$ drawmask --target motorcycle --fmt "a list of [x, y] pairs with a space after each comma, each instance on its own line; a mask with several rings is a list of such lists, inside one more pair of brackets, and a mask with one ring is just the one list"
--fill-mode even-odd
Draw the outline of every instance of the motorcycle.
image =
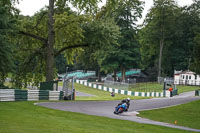
[[116, 107], [115, 108], [114, 114], [118, 114], [116, 115], [123, 113], [125, 111], [127, 111], [127, 105], [128, 104], [125, 103], [121, 104]]

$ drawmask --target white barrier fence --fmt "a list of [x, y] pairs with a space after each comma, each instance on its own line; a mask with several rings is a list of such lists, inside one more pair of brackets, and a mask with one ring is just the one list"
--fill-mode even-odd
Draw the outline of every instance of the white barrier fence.
[[104, 86], [96, 84], [90, 83], [86, 82], [88, 81], [76, 80], [75, 82], [83, 85], [86, 86], [94, 88], [101, 90], [112, 92], [119, 94], [134, 96], [150, 97], [170, 97], [170, 94], [169, 96], [167, 92], [169, 91], [163, 92], [137, 92], [125, 90], [115, 88], [111, 88]]
[[0, 89], [0, 101], [30, 101], [47, 100], [63, 100], [63, 91], [57, 91], [41, 90], [24, 90], [8, 89]]

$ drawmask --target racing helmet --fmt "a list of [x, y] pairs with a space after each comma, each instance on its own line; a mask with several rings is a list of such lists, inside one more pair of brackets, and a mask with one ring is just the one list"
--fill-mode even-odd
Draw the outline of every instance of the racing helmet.
[[130, 100], [130, 98], [127, 98], [128, 103]]

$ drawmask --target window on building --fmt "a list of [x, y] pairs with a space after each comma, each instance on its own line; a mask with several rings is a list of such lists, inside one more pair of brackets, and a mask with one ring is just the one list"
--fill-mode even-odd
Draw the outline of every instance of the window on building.
[[183, 80], [184, 79], [184, 75], [182, 75]]
[[189, 76], [189, 79], [191, 79], [191, 76]]
[[188, 75], [186, 75], [186, 81], [188, 79]]
[[195, 73], [195, 81], [197, 79], [197, 75]]

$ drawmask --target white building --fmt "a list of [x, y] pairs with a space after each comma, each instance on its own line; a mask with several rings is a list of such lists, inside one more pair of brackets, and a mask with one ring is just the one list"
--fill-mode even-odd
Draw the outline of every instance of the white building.
[[190, 71], [176, 71], [175, 69], [174, 74], [174, 84], [181, 85], [200, 85], [200, 75], [198, 75], [194, 72]]

